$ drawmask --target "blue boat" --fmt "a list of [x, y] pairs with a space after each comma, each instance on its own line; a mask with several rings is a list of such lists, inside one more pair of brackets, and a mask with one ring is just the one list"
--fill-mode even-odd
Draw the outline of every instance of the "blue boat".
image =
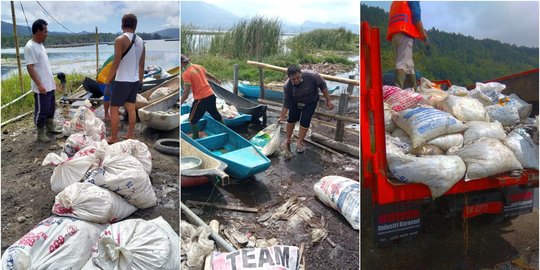
[[[259, 85], [238, 84], [238, 88], [239, 92], [243, 94], [245, 97], [254, 98], [259, 98], [260, 90], [260, 89]], [[283, 91], [281, 90], [265, 89], [265, 99], [282, 100], [283, 100]], [[339, 89], [339, 85], [328, 89], [329, 94], [331, 94], [337, 90]]]
[[208, 155], [226, 163], [227, 167], [226, 172], [232, 177], [238, 179], [243, 179], [264, 171], [269, 168], [271, 163], [269, 159], [258, 150], [247, 140], [240, 135], [214, 119], [208, 115], [204, 115], [202, 119], [198, 122], [199, 130], [205, 132], [207, 137], [202, 137], [195, 140], [191, 137], [192, 130], [190, 123], [181, 123], [181, 138]]
[[[223, 120], [226, 126], [232, 128], [238, 127], [243, 125], [251, 121], [252, 120], [252, 116], [248, 114], [240, 113], [239, 111], [239, 115], [233, 118], [227, 118], [223, 117]], [[186, 104], [182, 104], [181, 109], [181, 115], [188, 114], [190, 113], [191, 107], [190, 105]]]

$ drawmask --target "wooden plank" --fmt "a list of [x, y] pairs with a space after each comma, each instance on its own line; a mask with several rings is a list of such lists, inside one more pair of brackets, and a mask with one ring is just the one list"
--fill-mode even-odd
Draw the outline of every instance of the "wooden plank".
[[[345, 116], [347, 112], [348, 104], [348, 94], [343, 92], [340, 96], [340, 98], [338, 110], [338, 115], [343, 116]], [[343, 141], [344, 131], [344, 123], [343, 121], [338, 119], [336, 125], [336, 131], [334, 139], [339, 142]]]
[[252, 208], [239, 206], [229, 205], [218, 204], [214, 203], [210, 203], [194, 201], [189, 201], [189, 200], [185, 203], [188, 204], [205, 206], [209, 206], [218, 208], [223, 209], [238, 211], [256, 213], [260, 211], [256, 208]]
[[234, 64], [233, 75], [233, 93], [237, 95], [238, 95], [238, 90], [239, 72], [239, 68], [238, 64]]
[[341, 142], [338, 142], [327, 137], [316, 133], [312, 133], [311, 138], [312, 140], [336, 150], [347, 153], [353, 156], [358, 157], [359, 157], [359, 148], [354, 146], [349, 145]]
[[[359, 80], [354, 80], [343, 78], [338, 77], [324, 74], [320, 74], [324, 79], [332, 81], [355, 85], [359, 86]], [[274, 70], [283, 72], [287, 73], [287, 69], [285, 68], [272, 65], [254, 61], [247, 61], [247, 64], [256, 66], [260, 68], [266, 68]]]

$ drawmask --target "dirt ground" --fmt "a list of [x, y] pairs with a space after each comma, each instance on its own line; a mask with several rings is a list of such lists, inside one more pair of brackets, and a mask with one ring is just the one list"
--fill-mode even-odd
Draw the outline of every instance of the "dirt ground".
[[432, 232], [419, 234], [416, 238], [409, 242], [402, 242], [388, 247], [380, 248], [376, 247], [373, 240], [373, 227], [372, 223], [371, 200], [369, 190], [362, 190], [361, 201], [361, 265], [362, 269], [379, 270], [410, 270], [436, 269], [443, 270], [486, 270], [490, 269], [501, 270], [523, 270], [538, 269], [539, 261], [538, 237], [539, 237], [538, 210], [537, 206], [532, 213], [521, 215], [514, 219], [498, 224], [493, 224], [492, 219], [485, 215], [469, 219], [465, 222], [460, 217], [448, 218], [440, 216], [430, 216], [430, 223], [436, 229]]
[[[54, 167], [50, 166], [41, 166], [41, 162], [49, 152], [61, 153], [62, 149], [59, 145], [67, 138], [62, 137], [48, 143], [37, 143], [36, 134], [31, 115], [22, 121], [10, 124], [2, 129], [1, 144], [1, 244], [2, 252], [21, 237], [28, 232], [40, 221], [52, 215], [51, 211], [55, 196], [50, 187], [50, 180]], [[158, 204], [150, 208], [136, 211], [129, 218], [141, 218], [147, 220], [162, 216], [178, 234], [179, 228], [179, 197], [178, 184], [179, 174], [178, 170], [179, 164], [178, 157], [164, 155], [154, 150], [153, 145], [158, 138], [178, 138], [178, 131], [165, 132], [149, 129], [137, 122], [138, 139], [146, 144], [150, 149], [153, 159], [153, 167], [150, 179], [158, 200]], [[57, 108], [57, 115], [61, 116], [63, 110]], [[122, 126], [121, 135], [126, 132], [126, 127]], [[49, 138], [55, 138], [51, 134]]]
[[[358, 269], [360, 256], [359, 249], [359, 232], [353, 228], [340, 213], [326, 206], [315, 197], [313, 186], [318, 180], [327, 175], [338, 175], [358, 181], [359, 175], [358, 170], [359, 166], [358, 159], [346, 155], [342, 158], [309, 144], [305, 144], [308, 148], [305, 153], [297, 154], [290, 160], [285, 160], [281, 154], [275, 154], [270, 157], [271, 167], [266, 171], [244, 180], [236, 180], [234, 184], [223, 187], [219, 187], [211, 184], [181, 189], [181, 200], [185, 203], [189, 200], [194, 201], [234, 205], [258, 208], [258, 213], [251, 213], [219, 209], [211, 207], [204, 207], [186, 204], [193, 211], [205, 222], [215, 219], [219, 221], [221, 228], [233, 226], [242, 234], [260, 239], [267, 239], [276, 238], [279, 244], [301, 247], [305, 243], [304, 254], [306, 269], [325, 269], [329, 267], [336, 269]], [[301, 222], [295, 226], [288, 226], [286, 221], [282, 220], [270, 221], [261, 221], [293, 196], [298, 196], [301, 205], [308, 207], [315, 214], [309, 222]], [[325, 220], [328, 238], [335, 244], [335, 248], [326, 240], [316, 243], [312, 243], [310, 233], [312, 228], [309, 224], [320, 222], [321, 216]], [[247, 128], [235, 130], [248, 139], [263, 127], [259, 125], [251, 125]], [[333, 138], [334, 130], [317, 125], [313, 125], [314, 132]], [[358, 147], [358, 135], [345, 133], [344, 142]], [[275, 123], [277, 119], [277, 114], [269, 113], [268, 124]], [[358, 113], [358, 108], [354, 104], [350, 106], [349, 113], [353, 115]], [[182, 215], [183, 220], [190, 221]], [[285, 135], [282, 131], [282, 141]]]

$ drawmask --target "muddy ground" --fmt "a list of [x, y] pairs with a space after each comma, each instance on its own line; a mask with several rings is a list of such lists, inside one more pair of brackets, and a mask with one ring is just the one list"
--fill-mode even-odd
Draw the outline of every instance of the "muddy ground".
[[[21, 237], [32, 229], [35, 224], [50, 216], [55, 196], [50, 187], [50, 180], [54, 167], [40, 165], [47, 154], [51, 152], [60, 153], [63, 149], [58, 145], [65, 141], [65, 137], [58, 138], [55, 142], [45, 143], [37, 143], [36, 134], [31, 115], [18, 122], [10, 124], [2, 128], [1, 145], [1, 244], [2, 252]], [[137, 139], [145, 143], [150, 149], [153, 159], [153, 168], [150, 177], [154, 190], [158, 199], [158, 205], [151, 208], [136, 211], [129, 218], [141, 218], [147, 220], [162, 216], [178, 234], [179, 228], [178, 171], [179, 163], [178, 157], [164, 155], [154, 150], [153, 145], [158, 138], [178, 138], [178, 131], [166, 132], [150, 129], [137, 122]], [[124, 121], [120, 134], [124, 135], [127, 129]], [[57, 115], [61, 117], [63, 111], [60, 107], [57, 111]], [[56, 137], [50, 134], [50, 138]]]
[[439, 215], [429, 215], [429, 223], [434, 230], [420, 234], [410, 242], [401, 242], [388, 247], [379, 248], [374, 244], [370, 192], [363, 189], [361, 201], [361, 265], [362, 269], [379, 270], [427, 270], [431, 269], [446, 270], [486, 270], [490, 269], [501, 270], [524, 270], [539, 269], [539, 258], [538, 239], [539, 235], [538, 210], [537, 205], [532, 213], [521, 215], [514, 219], [499, 224], [493, 223], [493, 219], [487, 215], [471, 218], [466, 221], [458, 217], [446, 218]]
[[[307, 151], [300, 154], [295, 153], [293, 159], [287, 160], [279, 153], [269, 157], [272, 163], [269, 169], [251, 178], [242, 180], [235, 180], [235, 184], [221, 187], [211, 184], [181, 189], [181, 200], [185, 203], [189, 200], [194, 201], [233, 205], [258, 208], [258, 213], [250, 213], [185, 204], [205, 222], [215, 219], [220, 222], [220, 229], [233, 225], [242, 234], [260, 239], [268, 239], [275, 238], [280, 244], [300, 247], [304, 243], [304, 254], [306, 269], [326, 269], [330, 267], [337, 269], [359, 269], [359, 232], [353, 229], [342, 215], [324, 204], [314, 196], [313, 186], [318, 180], [327, 175], [338, 175], [359, 181], [359, 167], [358, 159], [347, 155], [341, 158], [306, 142]], [[293, 196], [298, 196], [301, 205], [305, 206], [314, 212], [313, 218], [308, 222], [301, 222], [295, 226], [287, 226], [283, 220], [273, 221], [257, 221], [262, 217], [273, 212]], [[335, 244], [334, 248], [327, 240], [317, 243], [311, 243], [310, 233], [312, 228], [309, 224], [319, 223], [322, 216], [325, 221], [329, 239]], [[253, 124], [246, 128], [236, 130], [249, 140], [263, 126]], [[313, 131], [333, 138], [334, 130], [318, 125], [312, 125]], [[358, 136], [346, 132], [344, 140], [348, 144], [358, 147]], [[349, 115], [358, 115], [358, 105], [351, 104], [348, 111]], [[269, 112], [268, 124], [275, 123], [277, 119], [277, 114]], [[183, 220], [190, 221], [182, 215]], [[285, 135], [282, 131], [282, 142]]]

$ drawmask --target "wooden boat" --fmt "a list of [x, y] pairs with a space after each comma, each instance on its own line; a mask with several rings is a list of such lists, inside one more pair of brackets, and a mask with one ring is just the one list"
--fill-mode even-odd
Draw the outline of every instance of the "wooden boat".
[[150, 78], [145, 78], [147, 79], [143, 80], [143, 85], [142, 90], [138, 93], [142, 93], [150, 89], [179, 75], [180, 68], [181, 67], [177, 66], [175, 67], [170, 69], [166, 71], [170, 76], [166, 77], [162, 77], [164, 73], [161, 73], [157, 75]]
[[267, 106], [255, 102], [242, 97], [233, 93], [219, 85], [213, 82], [209, 81], [210, 85], [214, 91], [215, 95], [225, 100], [227, 103], [235, 106], [239, 112], [252, 115], [252, 120], [260, 119], [258, 118], [262, 117], [266, 117], [266, 112]]
[[[149, 90], [140, 93], [142, 96], [148, 100], [154, 91], [162, 87], [168, 87], [174, 89], [175, 91], [179, 91], [180, 87], [180, 80], [179, 76], [174, 76], [163, 82], [153, 87]], [[146, 106], [151, 103], [154, 103], [151, 101], [147, 102], [136, 102], [135, 106], [137, 111], [143, 107]]]
[[229, 183], [229, 176], [223, 171], [227, 168], [227, 164], [208, 155], [198, 149], [185, 140], [181, 139], [181, 157], [190, 156], [194, 156], [202, 160], [202, 164], [196, 169], [185, 170], [180, 167], [181, 177], [181, 187], [190, 187], [204, 184], [217, 179], [221, 185], [225, 185]]
[[139, 118], [142, 123], [149, 127], [160, 130], [171, 130], [179, 127], [180, 109], [178, 105], [179, 97], [179, 91], [176, 91], [138, 110], [137, 113]]
[[235, 132], [219, 122], [215, 120], [209, 115], [206, 115], [198, 122], [199, 130], [206, 134], [206, 137], [201, 137], [195, 140], [190, 137], [192, 132], [190, 123], [181, 123], [181, 138], [188, 142], [198, 149], [208, 155], [226, 163], [228, 165], [226, 172], [232, 177], [239, 179], [243, 179], [264, 171], [269, 168], [271, 163], [269, 159], [258, 150], [247, 140]]
[[[239, 92], [243, 94], [245, 97], [254, 98], [259, 98], [260, 90], [260, 89], [259, 85], [239, 84], [238, 83], [238, 88]], [[267, 87], [269, 88], [265, 88], [265, 99], [283, 100], [283, 90], [278, 88], [272, 87]], [[333, 87], [328, 89], [329, 94], [331, 94], [340, 88], [338, 87], [340, 86], [335, 86]]]
[[[246, 123], [251, 121], [252, 117], [248, 114], [239, 113], [239, 115], [233, 118], [227, 118], [223, 117], [223, 120], [226, 126], [232, 128], [241, 126]], [[182, 104], [181, 109], [181, 115], [189, 114], [191, 110], [191, 106], [187, 104]]]

